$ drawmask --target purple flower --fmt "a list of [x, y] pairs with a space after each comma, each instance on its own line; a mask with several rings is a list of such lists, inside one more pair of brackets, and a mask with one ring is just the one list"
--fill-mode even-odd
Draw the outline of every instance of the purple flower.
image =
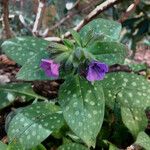
[[88, 68], [86, 78], [88, 81], [103, 80], [104, 77], [106, 72], [108, 72], [108, 65], [107, 65], [104, 63], [102, 63], [97, 61], [93, 61], [89, 64]]
[[59, 74], [59, 69], [60, 65], [56, 63], [55, 64], [53, 60], [43, 59], [41, 61], [40, 67], [44, 70], [46, 75], [49, 77], [51, 77], [58, 78]]

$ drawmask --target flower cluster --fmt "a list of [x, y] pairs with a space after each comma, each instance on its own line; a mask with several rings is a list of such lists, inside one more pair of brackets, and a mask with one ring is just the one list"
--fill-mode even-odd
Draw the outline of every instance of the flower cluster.
[[[90, 62], [86, 70], [86, 78], [87, 80], [92, 82], [98, 80], [103, 80], [103, 79], [105, 75], [107, 71], [108, 73], [108, 65], [107, 65], [104, 63], [102, 63], [98, 61], [93, 61], [91, 62]], [[40, 66], [45, 72], [45, 74], [49, 77], [58, 78], [59, 76], [59, 70], [60, 64], [55, 63], [53, 60], [43, 59], [42, 58]]]

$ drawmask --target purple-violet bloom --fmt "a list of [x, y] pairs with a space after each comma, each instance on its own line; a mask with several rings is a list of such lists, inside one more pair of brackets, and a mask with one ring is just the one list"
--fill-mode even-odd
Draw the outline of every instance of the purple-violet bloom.
[[59, 77], [59, 69], [60, 65], [56, 63], [52, 60], [46, 59], [42, 59], [41, 62], [40, 66], [45, 72], [45, 73], [48, 77], [52, 77], [57, 78]]
[[108, 73], [108, 65], [107, 64], [96, 61], [92, 61], [89, 65], [87, 71], [86, 79], [89, 81], [92, 81], [90, 82], [97, 80], [103, 80], [106, 73], [107, 71]]

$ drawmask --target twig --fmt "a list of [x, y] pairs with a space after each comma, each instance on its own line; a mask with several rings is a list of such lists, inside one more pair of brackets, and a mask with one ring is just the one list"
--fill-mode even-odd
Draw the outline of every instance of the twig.
[[[81, 13], [79, 14], [83, 13], [92, 7], [98, 4], [97, 0], [95, 3], [94, 1], [91, 5], [87, 5], [89, 6], [85, 8], [80, 11], [75, 12], [71, 12], [69, 13], [58, 22], [50, 28], [45, 30], [45, 32], [40, 36], [44, 37], [47, 37], [49, 32], [52, 31], [62, 25], [63, 23], [71, 18], [79, 13]], [[72, 7], [75, 7], [79, 2], [78, 0], [75, 5]]]
[[2, 1], [3, 9], [3, 20], [4, 30], [6, 38], [11, 38], [12, 36], [11, 29], [10, 31], [9, 18], [9, 0], [4, 0]]
[[[79, 31], [80, 29], [94, 18], [100, 14], [100, 13], [114, 5], [120, 1], [118, 0], [106, 0], [106, 1], [99, 5], [84, 18], [77, 26], [73, 28], [75, 31]], [[45, 40], [56, 41], [54, 40], [53, 39], [57, 39], [57, 41], [60, 41], [64, 38], [66, 38], [70, 36], [71, 34], [70, 32], [66, 32], [61, 38], [57, 37], [49, 38], [50, 37], [45, 38]]]
[[47, 37], [43, 39], [46, 39], [44, 40], [56, 42], [61, 42], [63, 40], [61, 38], [57, 37]]
[[[16, 16], [13, 14], [9, 14], [9, 17], [7, 18], [12, 19]], [[3, 21], [3, 17], [1, 17], [0, 20], [0, 22]]]
[[[100, 14], [100, 13], [109, 8], [118, 2], [120, 1], [118, 0], [106, 0], [106, 1], [99, 5], [92, 11], [82, 20], [80, 22], [77, 26], [73, 28], [75, 31], [79, 31], [83, 26], [89, 22], [94, 18]], [[62, 38], [67, 37], [68, 37], [72, 34], [70, 32], [66, 32], [63, 36], [62, 34]]]
[[140, 4], [141, 0], [134, 0], [134, 3], [133, 3], [128, 7], [126, 11], [118, 21], [118, 22], [122, 23], [135, 11], [136, 7]]
[[35, 36], [36, 35], [38, 34], [38, 30], [41, 24], [42, 20], [42, 16], [45, 6], [45, 0], [39, 0], [39, 4], [36, 17], [33, 27], [32, 32]]
[[25, 28], [27, 28], [32, 34], [32, 29], [28, 26], [24, 19], [23, 15], [21, 14], [20, 13], [19, 18], [20, 22], [22, 23]]
[[50, 28], [45, 30], [45, 31], [42, 35], [42, 37], [47, 37], [49, 32], [52, 31], [57, 28], [61, 25], [67, 20], [74, 16], [76, 14], [74, 13], [69, 13], [68, 15], [63, 18], [53, 26]]

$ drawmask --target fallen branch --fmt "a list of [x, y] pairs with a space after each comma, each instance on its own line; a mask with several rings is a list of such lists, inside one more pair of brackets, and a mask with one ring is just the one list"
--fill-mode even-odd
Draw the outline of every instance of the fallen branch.
[[19, 16], [19, 19], [23, 26], [27, 29], [32, 33], [32, 29], [28, 26], [24, 19], [23, 15], [21, 13]]
[[122, 23], [126, 20], [127, 20], [130, 15], [135, 11], [136, 7], [140, 4], [141, 0], [134, 0], [134, 3], [133, 3], [128, 7], [126, 11], [118, 21], [118, 22]]
[[3, 11], [3, 23], [5, 35], [7, 39], [12, 37], [12, 35], [9, 23], [9, 0], [4, 0], [2, 1]]
[[42, 37], [47, 37], [49, 32], [52, 31], [57, 28], [61, 25], [66, 21], [71, 18], [76, 14], [74, 13], [69, 13], [68, 15], [63, 18], [53, 26], [50, 28], [45, 30], [45, 31], [42, 35]]
[[38, 33], [38, 31], [41, 25], [42, 20], [42, 16], [45, 6], [45, 0], [39, 0], [39, 4], [36, 17], [33, 27], [32, 31], [33, 35], [37, 35]]
[[[100, 14], [100, 13], [114, 5], [118, 2], [120, 1], [118, 0], [106, 0], [106, 1], [99, 5], [92, 11], [82, 20], [80, 22], [77, 26], [73, 28], [75, 31], [79, 31], [80, 29], [94, 18]], [[66, 32], [63, 36], [62, 34], [62, 38], [65, 38], [70, 36], [72, 34], [70, 32]]]
[[[73, 28], [75, 31], [79, 31], [80, 29], [94, 18], [100, 14], [102, 12], [114, 5], [120, 1], [118, 0], [106, 0], [106, 1], [99, 5], [92, 11], [81, 21], [80, 22], [77, 26]], [[66, 32], [65, 34], [60, 37], [62, 38], [57, 37], [49, 38], [50, 37], [45, 38], [45, 40], [54, 41], [55, 41], [56, 38], [58, 43], [58, 41], [60, 41], [65, 38], [69, 37], [71, 34], [70, 32]]]
[[[60, 26], [65, 22], [70, 19], [74, 16], [80, 13], [80, 14], [83, 13], [92, 7], [98, 4], [97, 0], [96, 2], [93, 2], [92, 5], [87, 5], [89, 6], [85, 8], [80, 11], [75, 12], [71, 12], [69, 13], [58, 22], [50, 28], [45, 30], [45, 32], [40, 36], [44, 37], [47, 37], [49, 32], [54, 30]], [[78, 3], [80, 1], [77, 1], [76, 4], [75, 3], [73, 7], [75, 7]]]

